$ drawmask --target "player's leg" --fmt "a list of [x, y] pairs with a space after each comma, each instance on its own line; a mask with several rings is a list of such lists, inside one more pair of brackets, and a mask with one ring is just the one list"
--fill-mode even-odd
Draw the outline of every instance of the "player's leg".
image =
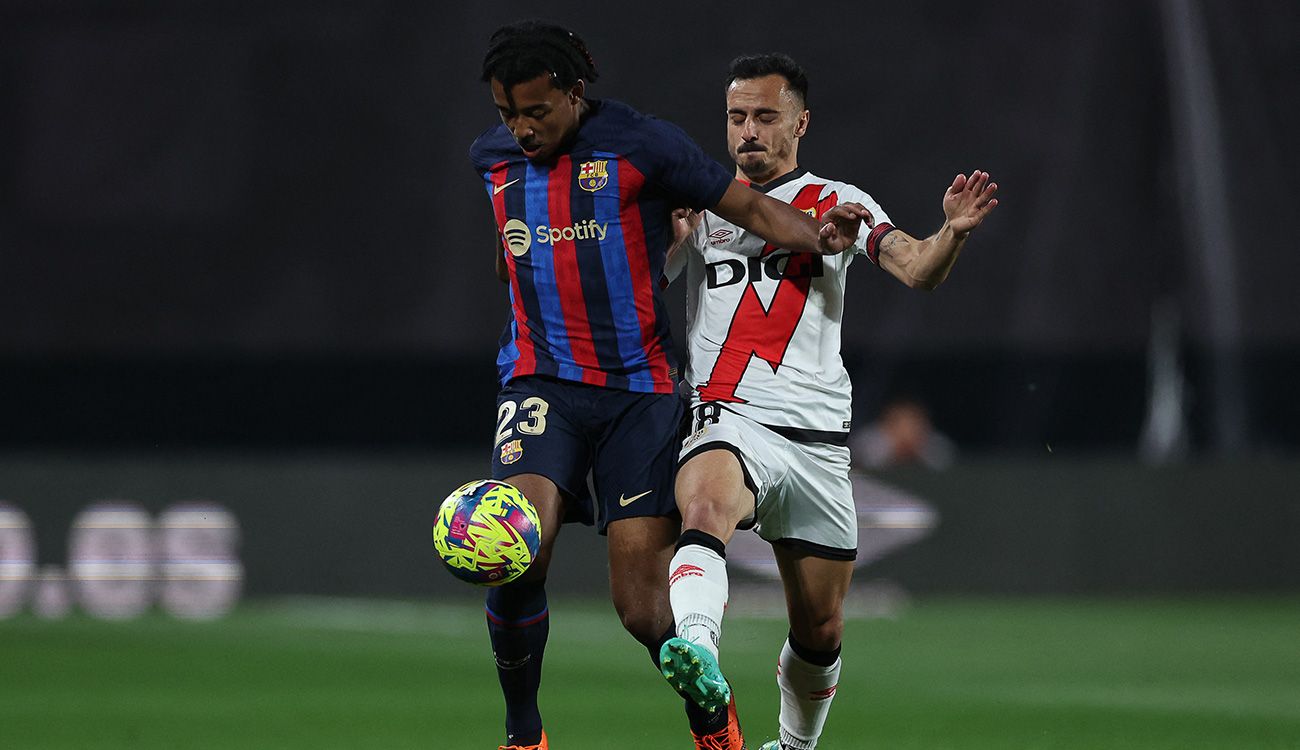
[[669, 567], [669, 594], [677, 636], [666, 641], [660, 649], [660, 670], [671, 686], [688, 699], [687, 707], [697, 748], [744, 748], [744, 741], [731, 688], [723, 675], [718, 659], [718, 646], [729, 587], [725, 561], [725, 545], [740, 522], [753, 514], [755, 493], [748, 485], [746, 472], [729, 444], [718, 443], [697, 448], [680, 468], [676, 486], [678, 504], [683, 516], [681, 532]]
[[817, 745], [839, 680], [844, 600], [851, 581], [858, 540], [857, 518], [848, 473], [848, 452], [844, 447], [819, 443], [789, 443], [785, 504], [778, 516], [761, 518], [762, 535], [772, 543], [784, 586], [790, 630], [779, 657], [777, 679], [781, 694], [779, 747], [785, 750], [809, 750]]
[[757, 509], [758, 533], [772, 543], [785, 589], [790, 631], [779, 658], [778, 682], [782, 695], [780, 715], [780, 739], [764, 744], [760, 750], [805, 750], [815, 747], [838, 683], [840, 666], [839, 651], [843, 628], [843, 605], [857, 555], [858, 525], [849, 476], [849, 455], [846, 447], [835, 443], [798, 441], [760, 430], [750, 437], [769, 465], [776, 460], [782, 468], [779, 476], [760, 475], [761, 496]]
[[[667, 592], [667, 569], [681, 528], [673, 491], [679, 447], [678, 433], [683, 413], [681, 403], [675, 395], [630, 395], [626, 399], [605, 397], [608, 402], [621, 401], [620, 412], [605, 433], [597, 451], [596, 484], [605, 512], [609, 540], [610, 582], [613, 602], [625, 629], [647, 648], [653, 662], [658, 665], [661, 647], [676, 634]], [[692, 733], [698, 738], [727, 732], [729, 725], [736, 728], [736, 742], [705, 745], [723, 750], [743, 747], [736, 720], [728, 721], [729, 712], [709, 712], [682, 696]]]
[[[615, 606], [626, 629], [646, 647], [657, 667], [663, 647], [676, 633], [665, 585], [665, 572], [674, 553], [674, 544], [680, 529], [680, 522], [675, 516], [630, 518], [611, 523], [608, 528], [610, 556], [611, 586]], [[711, 711], [702, 707], [687, 692], [679, 691], [683, 699], [690, 729], [698, 747], [725, 750], [744, 748], [743, 740], [733, 698], [726, 711]]]
[[841, 667], [840, 653], [843, 631], [843, 604], [852, 576], [853, 564], [851, 560], [829, 559], [786, 545], [773, 545], [785, 589], [790, 630], [779, 657], [777, 679], [781, 694], [780, 725], [780, 749], [785, 750], [809, 750], [816, 747], [838, 685]]
[[756, 491], [739, 456], [742, 441], [736, 433], [724, 432], [714, 438], [731, 437], [731, 442], [720, 441], [691, 446], [680, 469], [676, 485], [677, 501], [682, 517], [682, 530], [669, 569], [669, 593], [677, 636], [664, 646], [660, 663], [664, 675], [675, 688], [685, 691], [704, 708], [715, 711], [727, 706], [731, 693], [718, 664], [719, 641], [729, 588], [724, 549], [739, 523], [754, 514]]
[[[493, 455], [492, 476], [516, 486], [537, 509], [541, 530], [541, 546], [537, 557], [520, 579], [488, 590], [485, 605], [487, 625], [506, 708], [507, 746], [523, 748], [544, 747], [545, 737], [537, 701], [545, 649], [549, 633], [549, 612], [544, 583], [572, 488], [585, 485], [585, 467], [589, 459], [578, 431], [567, 419], [565, 394], [555, 384], [526, 379], [510, 383], [498, 397], [498, 414], [513, 417], [499, 421], [497, 442]], [[544, 422], [529, 414], [530, 409], [547, 413]]]
[[677, 503], [682, 516], [682, 529], [669, 570], [669, 593], [679, 637], [702, 646], [716, 657], [721, 630], [721, 622], [728, 595], [728, 584], [725, 562], [725, 547], [739, 523], [754, 514], [755, 493], [746, 482], [745, 470], [731, 445], [718, 443], [704, 446], [681, 466], [676, 483]]
[[537, 705], [544, 652], [549, 633], [549, 611], [545, 590], [545, 579], [563, 513], [563, 503], [560, 492], [551, 480], [536, 474], [512, 475], [504, 480], [519, 489], [537, 508], [542, 534], [539, 553], [525, 573], [513, 582], [487, 590], [485, 606], [488, 630], [506, 708], [506, 730], [508, 742], [513, 746], [526, 747], [539, 745], [542, 741], [542, 719]]
[[[628, 632], [646, 647], [654, 664], [658, 667], [663, 646], [676, 634], [667, 593], [665, 575], [680, 528], [680, 521], [674, 516], [628, 518], [611, 523], [608, 528], [611, 590], [616, 610]], [[734, 734], [734, 739], [698, 746], [727, 749], [744, 747], [733, 702], [729, 711], [710, 711], [701, 707], [686, 692], [681, 692], [690, 728], [699, 745], [703, 737]]]
[[677, 394], [608, 392], [600, 394], [592, 411], [603, 415], [603, 424], [596, 441], [593, 465], [593, 482], [601, 512], [601, 532], [608, 536], [611, 598], [624, 628], [646, 647], [658, 641], [671, 624], [665, 573], [679, 525], [673, 491], [676, 458], [683, 407]]
[[679, 529], [679, 522], [675, 516], [647, 516], [621, 519], [607, 526], [611, 594], [615, 608], [625, 629], [639, 642], [648, 647], [659, 642], [663, 635], [672, 626], [672, 614], [668, 599], [664, 573], [673, 554], [673, 545]]
[[[675, 490], [683, 526], [669, 570], [669, 592], [678, 638], [707, 654], [707, 661], [716, 659], [729, 586], [725, 562], [725, 546], [739, 524], [755, 516], [760, 484], [771, 484], [767, 466], [780, 461], [763, 439], [765, 430], [746, 419], [720, 408], [719, 404], [704, 402], [693, 407], [694, 432], [683, 441]], [[716, 703], [726, 694], [725, 686], [707, 702]]]

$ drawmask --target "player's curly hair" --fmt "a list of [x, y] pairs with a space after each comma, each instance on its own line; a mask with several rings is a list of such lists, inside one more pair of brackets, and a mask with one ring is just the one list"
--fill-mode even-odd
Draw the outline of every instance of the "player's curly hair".
[[572, 87], [579, 79], [589, 82], [595, 81], [598, 76], [594, 61], [584, 41], [574, 32], [556, 24], [535, 20], [526, 20], [498, 28], [490, 37], [489, 46], [483, 62], [481, 81], [488, 82], [495, 79], [507, 88], [542, 75], [550, 74], [553, 86], [562, 90]]
[[735, 80], [748, 80], [773, 75], [781, 75], [786, 79], [789, 89], [797, 94], [806, 108], [808, 97], [808, 78], [804, 69], [788, 55], [781, 53], [769, 53], [765, 54], [740, 56], [732, 60], [725, 85], [729, 87]]

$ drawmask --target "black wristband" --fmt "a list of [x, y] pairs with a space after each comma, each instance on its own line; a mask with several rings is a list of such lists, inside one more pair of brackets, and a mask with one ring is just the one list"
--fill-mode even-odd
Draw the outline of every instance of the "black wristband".
[[869, 260], [874, 264], [878, 264], [878, 259], [880, 244], [884, 237], [898, 228], [888, 223], [880, 223], [874, 227], [868, 237], [866, 245], [867, 253]]

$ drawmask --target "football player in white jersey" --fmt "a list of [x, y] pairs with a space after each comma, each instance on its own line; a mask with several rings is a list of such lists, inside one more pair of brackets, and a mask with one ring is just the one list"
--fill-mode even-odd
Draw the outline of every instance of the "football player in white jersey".
[[798, 166], [798, 144], [809, 128], [806, 73], [786, 55], [738, 57], [731, 66], [726, 93], [728, 147], [741, 180], [816, 217], [843, 201], [861, 202], [871, 213], [870, 227], [848, 251], [837, 255], [791, 254], [710, 213], [679, 215], [677, 231], [680, 241], [669, 264], [669, 278], [687, 267], [692, 431], [682, 444], [676, 488], [684, 528], [670, 567], [670, 598], [678, 635], [660, 649], [661, 669], [671, 685], [712, 711], [728, 707], [732, 692], [718, 665], [719, 638], [728, 592], [724, 547], [736, 529], [753, 528], [773, 545], [786, 594], [790, 631], [779, 657], [779, 738], [764, 745], [763, 750], [807, 750], [816, 746], [839, 679], [844, 598], [850, 582], [858, 535], [846, 446], [851, 407], [851, 385], [840, 356], [840, 329], [847, 267], [861, 254], [910, 287], [931, 290], [946, 279], [971, 231], [996, 207], [996, 186], [985, 171], [957, 175], [942, 197], [944, 222], [937, 232], [922, 240], [893, 227], [877, 202], [853, 185], [819, 177]]

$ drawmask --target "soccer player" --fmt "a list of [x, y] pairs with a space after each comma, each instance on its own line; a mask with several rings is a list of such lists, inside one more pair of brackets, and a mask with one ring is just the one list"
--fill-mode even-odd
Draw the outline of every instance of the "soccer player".
[[737, 528], [753, 528], [772, 544], [786, 593], [789, 633], [778, 658], [779, 738], [764, 745], [762, 750], [805, 750], [816, 747], [839, 679], [844, 598], [851, 579], [858, 535], [849, 477], [850, 382], [839, 353], [846, 269], [860, 253], [911, 288], [933, 289], [946, 279], [970, 233], [997, 204], [995, 185], [984, 171], [955, 177], [943, 196], [944, 225], [924, 240], [892, 227], [886, 214], [870, 196], [852, 185], [819, 177], [798, 166], [798, 147], [809, 126], [806, 73], [785, 54], [736, 58], [726, 83], [727, 143], [740, 180], [817, 218], [847, 200], [864, 204], [871, 213], [873, 228], [841, 255], [813, 255], [758, 237], [714, 210], [699, 216], [678, 215], [680, 244], [670, 260], [670, 275], [687, 266], [692, 433], [683, 442], [675, 490], [684, 525], [670, 568], [670, 599], [678, 635], [661, 648], [661, 670], [671, 685], [713, 711], [729, 704], [731, 690], [718, 665], [719, 640], [728, 593], [725, 545]]
[[[660, 282], [672, 233], [672, 211], [679, 206], [710, 210], [778, 244], [814, 254], [840, 252], [854, 243], [866, 210], [851, 203], [816, 220], [737, 181], [678, 128], [614, 101], [586, 97], [587, 86], [598, 74], [584, 42], [567, 28], [531, 21], [503, 27], [492, 35], [481, 71], [502, 122], [481, 134], [469, 152], [491, 201], [498, 230], [497, 268], [508, 282], [511, 314], [497, 359], [500, 383], [491, 476], [517, 486], [538, 508], [543, 541], [536, 561], [520, 580], [488, 591], [486, 604], [488, 627], [506, 705], [507, 749], [547, 748], [537, 697], [549, 621], [544, 582], [561, 521], [593, 522], [607, 535], [612, 599], [624, 627], [656, 657], [673, 630], [665, 572], [680, 526], [672, 489], [682, 407], [675, 390], [676, 371]], [[687, 707], [697, 742], [716, 734], [740, 734], [732, 711], [710, 712]]]

